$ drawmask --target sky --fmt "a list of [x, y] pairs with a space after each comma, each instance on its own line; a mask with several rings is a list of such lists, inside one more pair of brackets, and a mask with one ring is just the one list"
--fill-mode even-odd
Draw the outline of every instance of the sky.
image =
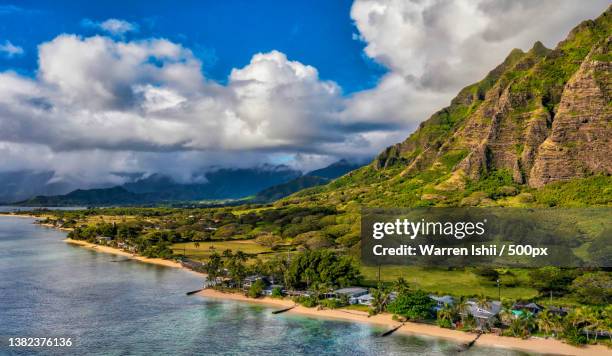
[[538, 39], [551, 48], [582, 20], [597, 17], [609, 5], [607, 0], [578, 1], [568, 0], [475, 0], [237, 1], [122, 1], [95, 2], [69, 1], [0, 1], [0, 171], [54, 170], [56, 180], [96, 183], [121, 183], [128, 172], [163, 173], [188, 182], [195, 172], [216, 167], [244, 167], [282, 163], [307, 171], [343, 158], [370, 159], [386, 146], [401, 141], [434, 112], [447, 105], [459, 89], [482, 78], [514, 48], [529, 49]]

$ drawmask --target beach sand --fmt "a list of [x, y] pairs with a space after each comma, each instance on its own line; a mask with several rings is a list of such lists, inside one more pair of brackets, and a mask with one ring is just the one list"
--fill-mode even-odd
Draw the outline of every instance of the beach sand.
[[[68, 243], [77, 245], [100, 252], [112, 254], [126, 257], [141, 262], [159, 265], [167, 267], [186, 269], [179, 263], [174, 261], [158, 258], [149, 258], [130, 253], [117, 248], [95, 244], [84, 241], [67, 238], [63, 240]], [[191, 271], [195, 273], [197, 272]]]
[[[585, 347], [575, 347], [555, 339], [534, 338], [522, 339], [511, 337], [498, 336], [493, 334], [484, 334], [476, 341], [476, 345], [480, 346], [510, 349], [546, 354], [587, 356], [612, 355], [612, 350], [602, 345], [589, 345]], [[295, 313], [307, 316], [373, 324], [389, 329], [399, 326], [399, 322], [392, 320], [392, 315], [387, 313], [379, 314], [371, 317], [365, 312], [343, 309], [325, 309], [309, 308], [298, 305], [287, 313]], [[477, 335], [473, 333], [469, 333], [456, 330], [446, 329], [433, 325], [407, 322], [395, 332], [397, 333], [413, 335], [423, 335], [431, 337], [448, 339], [460, 343], [467, 343], [473, 340]], [[267, 297], [255, 299], [236, 293], [227, 293], [211, 289], [205, 289], [197, 294], [205, 297], [269, 305], [281, 309], [296, 305], [293, 301], [286, 299], [279, 299]]]

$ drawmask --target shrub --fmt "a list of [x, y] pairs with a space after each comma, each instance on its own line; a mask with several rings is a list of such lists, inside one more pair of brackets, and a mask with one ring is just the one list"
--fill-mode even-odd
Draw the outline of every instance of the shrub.
[[344, 305], [339, 299], [333, 298], [329, 298], [331, 299], [327, 299], [321, 300], [319, 304], [324, 307], [327, 308], [332, 309], [336, 309], [344, 306]]
[[313, 296], [300, 296], [295, 298], [294, 297], [294, 302], [310, 308], [317, 306], [320, 302]]
[[271, 296], [275, 298], [279, 298], [283, 296], [282, 291], [280, 287], [274, 287], [271, 292]]
[[474, 273], [480, 276], [485, 278], [490, 281], [496, 281], [499, 277], [499, 273], [496, 269], [488, 267], [477, 267], [474, 269]]
[[258, 279], [251, 285], [247, 293], [247, 296], [251, 298], [257, 298], [261, 296], [265, 287], [265, 286], [264, 282], [260, 279]]

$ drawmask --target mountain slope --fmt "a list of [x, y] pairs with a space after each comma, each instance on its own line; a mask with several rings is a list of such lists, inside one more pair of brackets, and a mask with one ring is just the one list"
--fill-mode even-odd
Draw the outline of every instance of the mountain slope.
[[294, 179], [288, 182], [273, 186], [260, 191], [253, 199], [254, 202], [268, 202], [277, 200], [304, 189], [321, 185], [327, 183], [331, 180], [344, 175], [362, 166], [363, 164], [351, 163], [344, 159], [343, 159], [326, 167], [312, 171], [303, 176]]
[[0, 203], [5, 202], [12, 202], [28, 198], [37, 195], [49, 195], [64, 194], [74, 189], [74, 185], [69, 182], [60, 182], [54, 181], [54, 171], [37, 171], [21, 170], [17, 171], [0, 172]]
[[612, 173], [612, 107], [610, 99], [610, 44], [612, 33], [611, 10], [609, 7], [599, 18], [582, 22], [552, 51], [538, 42], [527, 52], [516, 49], [481, 81], [462, 89], [449, 106], [435, 113], [404, 141], [387, 148], [369, 165], [326, 185], [295, 194], [286, 201], [355, 202], [381, 206], [402, 206], [476, 204], [492, 204], [496, 200], [514, 201], [519, 193], [533, 194], [533, 190], [554, 182], [566, 182], [602, 174], [608, 182]]

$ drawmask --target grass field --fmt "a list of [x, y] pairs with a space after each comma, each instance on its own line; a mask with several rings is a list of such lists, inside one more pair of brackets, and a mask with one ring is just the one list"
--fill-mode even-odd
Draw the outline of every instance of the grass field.
[[[401, 276], [412, 286], [437, 294], [464, 295], [478, 295], [483, 294], [488, 297], [498, 299], [498, 289], [495, 282], [488, 281], [481, 277], [469, 271], [457, 270], [448, 270], [416, 267], [398, 266], [386, 266], [381, 268], [381, 280], [384, 282], [392, 282]], [[513, 299], [528, 298], [534, 297], [538, 294], [536, 290], [532, 288], [519, 286], [515, 287], [502, 287], [501, 292], [502, 299], [507, 298]], [[364, 277], [366, 284], [375, 285], [377, 280], [378, 272], [378, 268], [362, 266], [361, 271]]]
[[172, 244], [172, 249], [175, 254], [184, 254], [189, 258], [202, 261], [206, 259], [215, 251], [221, 254], [225, 250], [230, 249], [234, 252], [239, 250], [248, 254], [259, 254], [272, 252], [272, 250], [268, 248], [255, 243], [254, 240], [239, 240], [235, 241], [200, 242], [197, 248], [193, 242]]

